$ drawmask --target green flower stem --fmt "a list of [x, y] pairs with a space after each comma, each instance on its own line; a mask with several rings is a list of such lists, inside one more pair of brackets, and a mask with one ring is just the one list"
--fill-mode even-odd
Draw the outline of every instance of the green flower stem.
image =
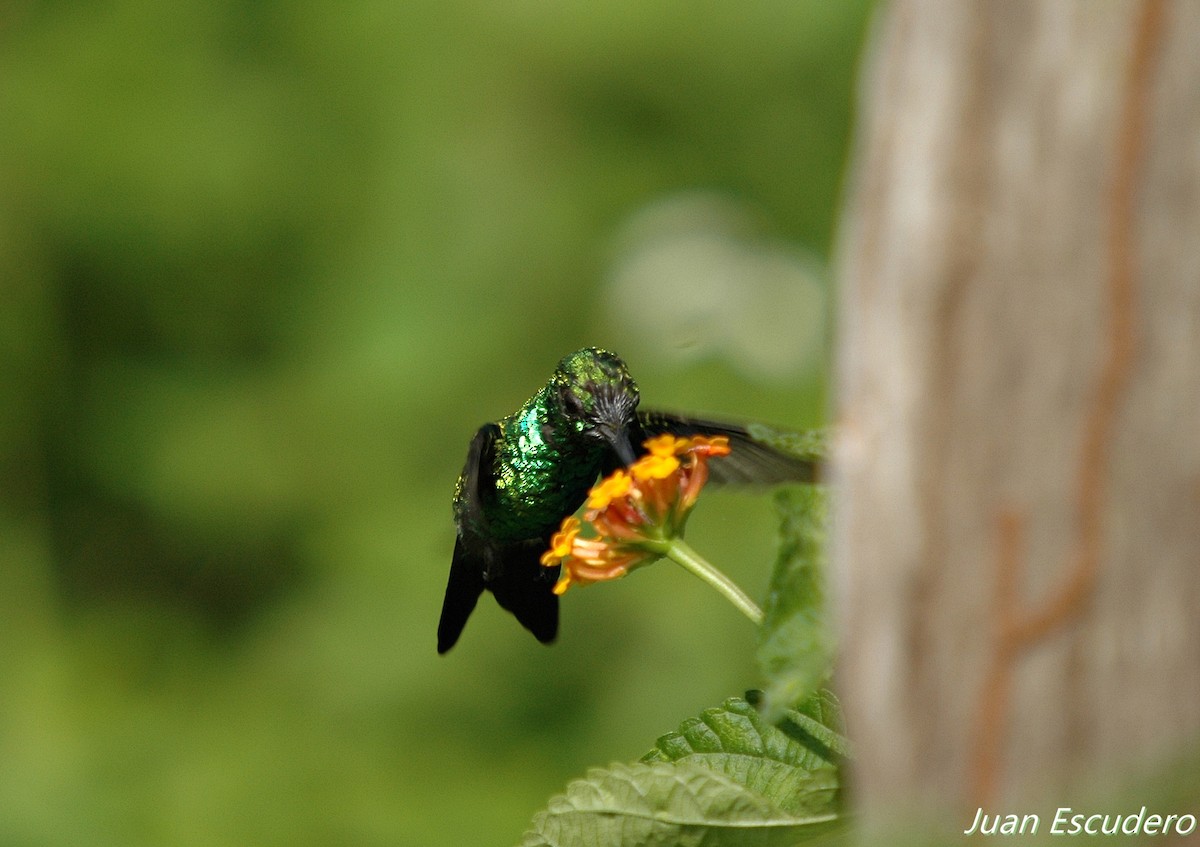
[[757, 625], [761, 625], [763, 618], [763, 611], [737, 585], [718, 569], [702, 557], [681, 538], [677, 537], [666, 542], [662, 554], [707, 583], [714, 588]]

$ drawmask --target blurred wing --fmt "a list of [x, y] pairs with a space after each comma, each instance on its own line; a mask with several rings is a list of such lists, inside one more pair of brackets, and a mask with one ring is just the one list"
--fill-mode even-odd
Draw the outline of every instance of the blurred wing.
[[456, 643], [485, 586], [484, 574], [490, 565], [490, 549], [480, 533], [486, 530], [486, 519], [482, 508], [483, 494], [495, 488], [492, 473], [495, 440], [500, 430], [495, 424], [485, 424], [476, 433], [469, 448], [456, 504], [458, 532], [438, 628], [438, 652], [443, 655]]
[[634, 447], [639, 449], [642, 440], [669, 433], [678, 437], [697, 435], [728, 437], [731, 448], [730, 455], [710, 461], [710, 480], [715, 483], [741, 485], [751, 484], [770, 485], [792, 482], [814, 483], [818, 476], [818, 462], [815, 453], [782, 449], [768, 442], [783, 444], [797, 436], [757, 424], [744, 425], [678, 415], [657, 411], [644, 410], [637, 413], [643, 437], [634, 437]]

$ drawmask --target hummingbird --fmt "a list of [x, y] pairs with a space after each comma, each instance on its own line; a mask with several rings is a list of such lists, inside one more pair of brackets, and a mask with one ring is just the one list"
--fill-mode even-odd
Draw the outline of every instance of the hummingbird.
[[633, 463], [645, 439], [666, 433], [682, 437], [696, 435], [729, 437], [732, 454], [712, 461], [709, 480], [716, 483], [751, 483], [812, 482], [816, 476], [815, 463], [780, 451], [756, 439], [741, 425], [681, 416], [665, 412], [639, 410], [640, 391], [622, 359], [611, 351], [589, 346], [562, 358], [549, 380], [513, 414], [480, 427], [472, 439], [454, 492], [453, 511], [457, 534], [438, 630], [438, 654], [444, 654], [454, 646], [484, 589], [542, 643], [552, 643], [558, 631], [558, 598], [552, 591], [560, 568], [542, 566], [540, 558], [563, 519], [579, 509], [598, 477]]

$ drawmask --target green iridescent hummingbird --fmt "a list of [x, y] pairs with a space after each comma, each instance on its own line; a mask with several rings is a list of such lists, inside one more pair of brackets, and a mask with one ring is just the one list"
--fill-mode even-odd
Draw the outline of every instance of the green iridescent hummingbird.
[[480, 427], [470, 444], [465, 466], [457, 482], [453, 505], [457, 537], [438, 629], [438, 653], [445, 653], [455, 645], [484, 588], [490, 590], [496, 600], [542, 643], [553, 642], [558, 630], [558, 598], [552, 591], [560, 569], [544, 567], [539, 560], [564, 518], [581, 507], [597, 477], [634, 462], [645, 440], [661, 434], [727, 436], [733, 452], [711, 463], [711, 482], [748, 483], [812, 482], [816, 472], [813, 461], [784, 453], [754, 438], [744, 426], [639, 409], [639, 390], [621, 358], [602, 348], [585, 348], [563, 357], [549, 381], [512, 415]]

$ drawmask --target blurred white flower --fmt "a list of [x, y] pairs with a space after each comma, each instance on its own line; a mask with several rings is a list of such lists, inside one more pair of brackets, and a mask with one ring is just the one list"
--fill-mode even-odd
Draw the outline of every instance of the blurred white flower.
[[635, 342], [676, 363], [717, 356], [726, 359], [749, 379], [790, 379], [810, 365], [821, 344], [825, 316], [823, 268], [818, 259], [797, 245], [763, 236], [759, 221], [746, 205], [727, 195], [698, 191], [669, 196], [636, 212], [621, 228], [605, 299], [613, 317]]

